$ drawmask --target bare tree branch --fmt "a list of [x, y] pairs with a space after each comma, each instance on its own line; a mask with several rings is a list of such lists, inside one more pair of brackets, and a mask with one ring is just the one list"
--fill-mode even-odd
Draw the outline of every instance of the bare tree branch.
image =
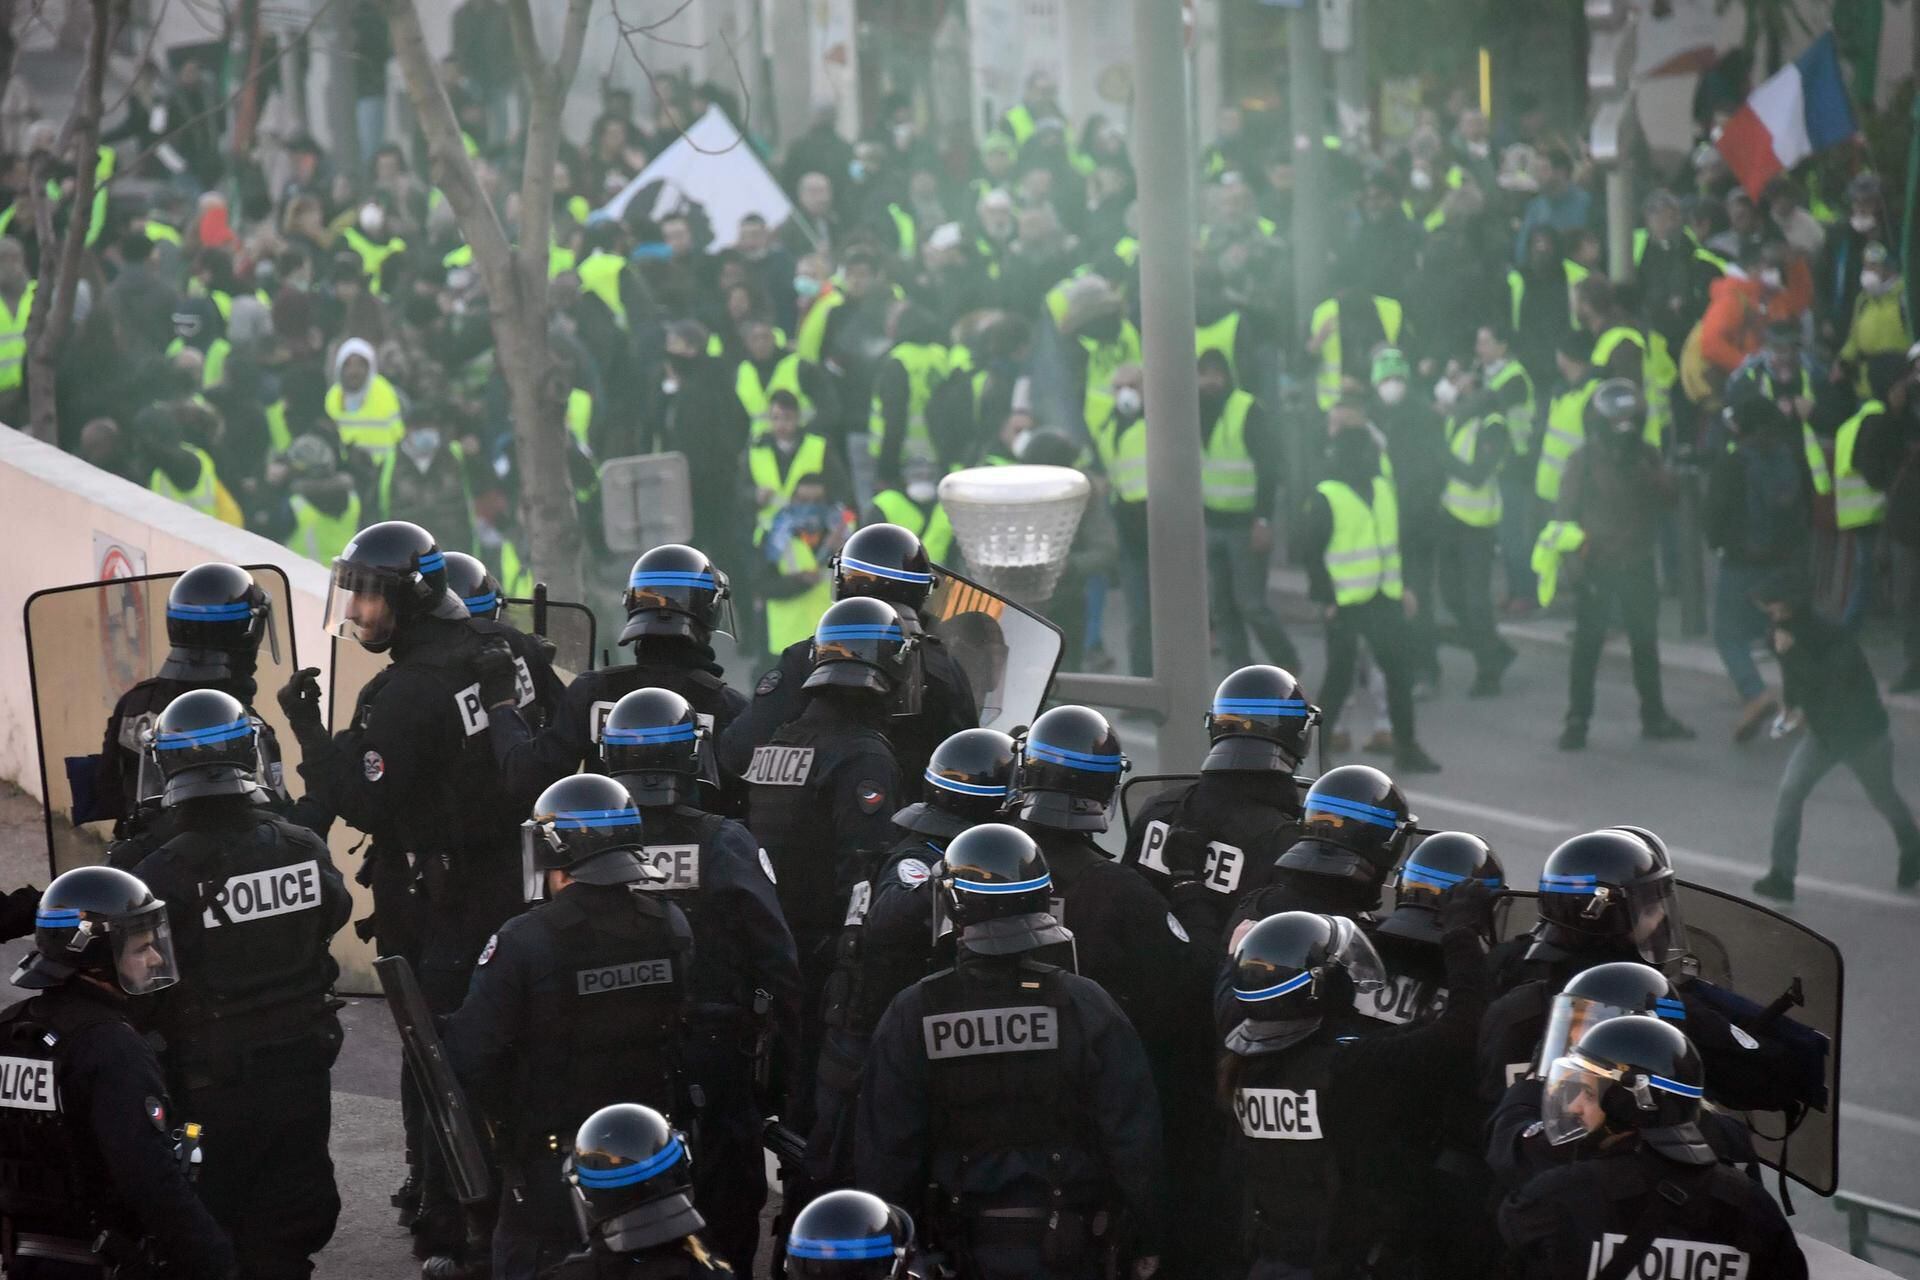
[[[656, 101], [665, 100], [660, 85], [646, 59], [635, 44], [636, 36], [680, 49], [703, 49], [705, 45], [672, 40], [658, 34], [658, 29], [671, 21], [690, 6], [693, 0], [685, 0], [662, 18], [643, 23], [628, 22], [621, 11], [620, 0], [612, 0], [612, 12], [620, 33], [621, 42], [631, 54], [646, 80]], [[741, 119], [734, 122], [737, 137], [724, 148], [710, 149], [695, 143], [685, 131], [690, 122], [680, 122], [681, 140], [697, 153], [710, 156], [723, 155], [737, 148], [745, 141], [751, 114], [752, 95], [733, 43], [723, 32], [720, 38], [734, 72], [741, 97]]]

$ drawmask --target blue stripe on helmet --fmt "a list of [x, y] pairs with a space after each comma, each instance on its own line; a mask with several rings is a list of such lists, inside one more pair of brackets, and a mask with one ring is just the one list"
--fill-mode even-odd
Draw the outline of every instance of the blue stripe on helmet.
[[81, 914], [78, 909], [56, 908], [43, 908], [36, 910], [36, 927], [77, 927], [81, 922]]
[[196, 730], [161, 732], [156, 735], [154, 745], [156, 750], [183, 750], [214, 745], [239, 739], [250, 735], [253, 731], [251, 722], [244, 717], [235, 721]]
[[497, 593], [492, 591], [487, 591], [476, 595], [463, 597], [463, 601], [470, 614], [479, 614], [491, 611], [498, 607], [499, 597]]
[[1097, 772], [1120, 773], [1122, 766], [1121, 756], [1116, 755], [1106, 755], [1081, 752], [1030, 739], [1026, 745], [1026, 754], [1031, 758], [1050, 763]]
[[443, 571], [445, 564], [442, 552], [434, 551], [419, 557], [418, 564], [418, 570], [422, 575]]
[[1288, 994], [1309, 984], [1313, 979], [1313, 974], [1309, 971], [1304, 971], [1294, 976], [1267, 988], [1253, 991], [1234, 988], [1234, 995], [1237, 1000], [1250, 1003], [1263, 1001]]
[[1686, 1010], [1683, 1002], [1677, 999], [1663, 997], [1656, 999], [1654, 1004], [1656, 1016], [1666, 1020], [1675, 1021], [1686, 1021]]
[[557, 829], [574, 829], [605, 828], [641, 825], [641, 818], [637, 808], [567, 811], [556, 812], [550, 820]]
[[713, 589], [717, 586], [714, 577], [710, 572], [680, 571], [656, 571], [634, 572], [630, 578], [630, 587], [688, 587]]
[[896, 1250], [890, 1236], [882, 1235], [868, 1237], [832, 1239], [790, 1235], [786, 1246], [787, 1256], [809, 1260], [867, 1260], [891, 1257]]
[[168, 603], [167, 617], [174, 620], [191, 621], [237, 621], [250, 619], [255, 606], [245, 602], [214, 604]]
[[1409, 861], [1402, 869], [1402, 882], [1410, 880], [1428, 884], [1441, 889], [1450, 888], [1464, 882], [1468, 877], [1463, 875], [1445, 871]]
[[917, 584], [931, 584], [934, 576], [930, 573], [924, 573], [879, 565], [855, 559], [842, 554], [839, 562], [842, 569], [853, 570], [896, 581]]
[[603, 743], [607, 745], [648, 745], [695, 740], [697, 731], [693, 723], [680, 723], [658, 727], [637, 727], [629, 728], [609, 726], [603, 730]]
[[618, 1188], [645, 1181], [663, 1172], [679, 1162], [685, 1152], [676, 1134], [660, 1151], [641, 1162], [609, 1169], [595, 1169], [583, 1167], [576, 1162], [575, 1174], [581, 1186], [596, 1189]]
[[1305, 717], [1308, 713], [1306, 700], [1302, 699], [1238, 699], [1216, 698], [1211, 706], [1214, 715], [1262, 715], [1278, 717]]
[[1330, 797], [1309, 797], [1305, 806], [1305, 814], [1309, 819], [1317, 811], [1393, 830], [1399, 826], [1399, 819], [1391, 811]]
[[924, 772], [924, 780], [937, 787], [965, 795], [984, 797], [1005, 797], [1008, 793], [1008, 787], [1004, 785], [987, 785], [964, 782], [942, 776], [929, 767]]
[[840, 624], [819, 627], [815, 634], [816, 641], [826, 642], [860, 640], [904, 640], [904, 634], [901, 626], [890, 624]]
[[1043, 871], [1041, 875], [1026, 881], [1002, 883], [992, 883], [955, 878], [954, 883], [955, 888], [970, 892], [986, 894], [1009, 894], [1031, 892], [1048, 889], [1052, 884], [1050, 874]]
[[1543, 873], [1540, 879], [1540, 892], [1547, 893], [1591, 894], [1597, 888], [1598, 880], [1594, 875], [1552, 875]]
[[1687, 1084], [1654, 1074], [1649, 1073], [1648, 1081], [1651, 1086], [1689, 1099], [1701, 1099], [1704, 1095], [1704, 1087]]

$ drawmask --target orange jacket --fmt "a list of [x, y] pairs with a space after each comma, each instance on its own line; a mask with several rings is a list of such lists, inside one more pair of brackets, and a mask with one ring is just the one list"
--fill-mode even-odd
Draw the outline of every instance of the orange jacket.
[[1731, 374], [1747, 357], [1762, 346], [1768, 315], [1760, 282], [1727, 274], [1712, 281], [1709, 292], [1709, 304], [1701, 322], [1700, 346], [1705, 359], [1724, 374]]

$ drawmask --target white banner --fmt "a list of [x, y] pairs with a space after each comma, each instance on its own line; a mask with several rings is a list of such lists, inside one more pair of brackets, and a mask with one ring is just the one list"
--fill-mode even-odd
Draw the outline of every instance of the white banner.
[[737, 243], [740, 220], [750, 214], [758, 214], [776, 228], [792, 213], [790, 201], [749, 144], [717, 107], [710, 107], [706, 113], [656, 157], [607, 204], [593, 214], [591, 220], [622, 219], [630, 203], [651, 184], [661, 184], [649, 215], [657, 220], [684, 203], [702, 204], [714, 234], [708, 251], [716, 253]]

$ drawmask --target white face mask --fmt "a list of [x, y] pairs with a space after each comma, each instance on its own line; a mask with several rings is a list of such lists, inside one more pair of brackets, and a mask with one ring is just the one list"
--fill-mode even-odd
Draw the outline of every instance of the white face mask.
[[937, 486], [933, 481], [919, 480], [908, 482], [905, 490], [908, 497], [917, 504], [924, 504], [932, 502], [937, 496]]
[[1445, 408], [1451, 407], [1459, 398], [1459, 389], [1448, 379], [1442, 379], [1435, 385], [1433, 395], [1436, 402], [1440, 407]]
[[1761, 271], [1760, 276], [1762, 284], [1769, 288], [1778, 289], [1783, 287], [1783, 274], [1778, 268], [1766, 267]]
[[[1384, 380], [1377, 387], [1378, 398], [1386, 405], [1397, 405], [1404, 400], [1407, 390], [1407, 383], [1404, 379], [1395, 377]], [[1445, 384], [1450, 388], [1451, 383]]]
[[380, 236], [384, 228], [384, 211], [378, 204], [368, 203], [360, 209], [357, 219], [361, 231], [368, 236]]
[[1114, 400], [1116, 409], [1123, 417], [1138, 417], [1143, 409], [1143, 398], [1140, 390], [1131, 386], [1122, 386], [1116, 390]]
[[1423, 169], [1414, 169], [1410, 175], [1410, 183], [1414, 190], [1423, 192], [1430, 190], [1433, 186], [1433, 177], [1429, 172]]
[[679, 383], [677, 379], [669, 375], [662, 380], [661, 387], [663, 394], [670, 396], [676, 394], [679, 388]]
[[1870, 293], [1878, 291], [1884, 282], [1884, 278], [1880, 272], [1871, 270], [1866, 270], [1861, 272], [1859, 279], [1862, 289]]
[[1850, 216], [1849, 224], [1856, 233], [1864, 234], [1871, 232], [1877, 224], [1876, 218], [1871, 213], [1855, 213]]

